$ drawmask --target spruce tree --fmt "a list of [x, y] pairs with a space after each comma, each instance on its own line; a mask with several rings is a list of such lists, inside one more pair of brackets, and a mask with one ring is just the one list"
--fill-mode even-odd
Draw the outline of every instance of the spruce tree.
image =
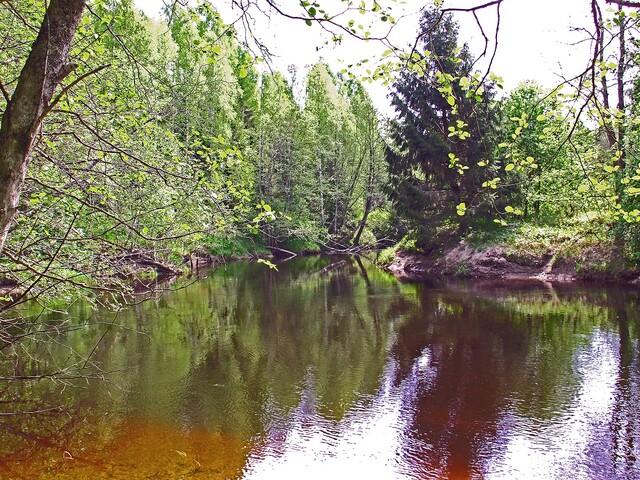
[[491, 156], [495, 119], [490, 103], [492, 96], [491, 86], [480, 87], [472, 75], [473, 59], [466, 45], [458, 47], [458, 27], [450, 15], [443, 15], [435, 9], [424, 13], [420, 23], [419, 41], [410, 64], [401, 72], [390, 96], [397, 115], [390, 125], [391, 146], [387, 149], [390, 177], [389, 193], [399, 213], [416, 226], [422, 235], [431, 237], [444, 223], [466, 229], [470, 213], [481, 214], [484, 197], [481, 192], [491, 190], [482, 186], [491, 175], [490, 168], [482, 168], [477, 166]]

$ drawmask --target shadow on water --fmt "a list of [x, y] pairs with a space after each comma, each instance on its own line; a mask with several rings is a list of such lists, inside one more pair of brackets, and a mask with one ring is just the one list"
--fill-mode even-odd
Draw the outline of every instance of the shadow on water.
[[[93, 314], [83, 305], [75, 305], [63, 321], [76, 327], [51, 336], [49, 343], [27, 341], [14, 349], [2, 349], [2, 370], [12, 372], [18, 354], [23, 372], [51, 371], [63, 364], [90, 356], [92, 364], [108, 374], [105, 379], [14, 382], [4, 380], [0, 388], [0, 478], [244, 478], [248, 479], [349, 477], [389, 479], [474, 478], [639, 478], [640, 419], [639, 296], [635, 290], [593, 288], [585, 285], [443, 281], [417, 285], [400, 283], [357, 257], [307, 257], [281, 263], [277, 272], [261, 265], [240, 262], [216, 269], [206, 280], [120, 312], [117, 317], [107, 311]], [[38, 321], [55, 323], [63, 320], [51, 316]], [[40, 409], [39, 414], [19, 414]]]

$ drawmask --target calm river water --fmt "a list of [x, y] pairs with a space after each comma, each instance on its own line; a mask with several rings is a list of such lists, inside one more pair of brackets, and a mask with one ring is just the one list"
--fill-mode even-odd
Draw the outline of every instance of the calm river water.
[[48, 341], [27, 340], [21, 344], [19, 361], [3, 347], [2, 368], [28, 376], [67, 368], [70, 374], [103, 371], [106, 378], [0, 382], [0, 479], [92, 479], [96, 478], [211, 479], [640, 479], [640, 291], [621, 287], [597, 288], [582, 285], [442, 281], [419, 284], [402, 284], [362, 259], [313, 257], [283, 262], [276, 271], [255, 263], [235, 263], [213, 271], [207, 279], [119, 312], [91, 312], [85, 305], [75, 305], [67, 315], [51, 312], [39, 318], [49, 326]]

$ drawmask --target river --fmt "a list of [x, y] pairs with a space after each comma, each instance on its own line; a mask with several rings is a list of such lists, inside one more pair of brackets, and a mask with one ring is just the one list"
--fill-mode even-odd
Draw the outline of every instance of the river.
[[[211, 271], [209, 277], [119, 311], [97, 310], [79, 302], [64, 313], [28, 309], [48, 331], [0, 350], [3, 379], [0, 383], [0, 479], [93, 479], [97, 478], [212, 479], [640, 479], [640, 291], [618, 286], [604, 288], [578, 284], [561, 284], [439, 280], [418, 284], [401, 283], [366, 260], [346, 257], [306, 257], [281, 263], [276, 271], [257, 263], [237, 262]], [[52, 379], [7, 381], [7, 374], [40, 375], [58, 371], [65, 372]]]

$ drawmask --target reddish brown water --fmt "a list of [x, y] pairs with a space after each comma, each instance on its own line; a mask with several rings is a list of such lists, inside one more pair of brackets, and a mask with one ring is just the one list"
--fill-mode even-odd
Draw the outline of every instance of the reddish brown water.
[[640, 478], [640, 416], [639, 291], [570, 285], [457, 282], [414, 285], [401, 283], [374, 268], [351, 259], [331, 270], [324, 267], [345, 259], [307, 258], [284, 263], [277, 273], [260, 265], [240, 263], [216, 271], [210, 278], [120, 313], [99, 312], [96, 316], [79, 304], [65, 316], [46, 317], [61, 333], [44, 341], [27, 340], [20, 347], [19, 363], [10, 348], [1, 349], [4, 372], [48, 373], [91, 355], [90, 366], [108, 373], [105, 380], [46, 380], [0, 384], [0, 479], [92, 479], [96, 478], [309, 479], [636, 479]]

